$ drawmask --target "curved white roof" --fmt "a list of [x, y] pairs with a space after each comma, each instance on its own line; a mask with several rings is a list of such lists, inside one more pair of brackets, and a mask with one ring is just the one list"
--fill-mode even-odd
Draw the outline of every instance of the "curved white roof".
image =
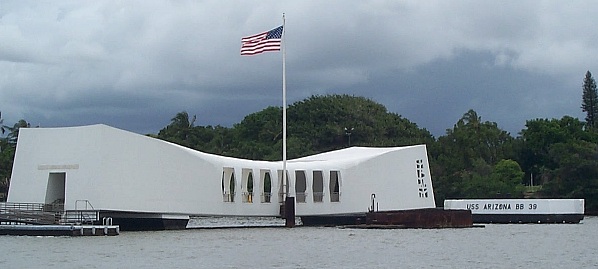
[[[89, 200], [96, 209], [132, 212], [149, 212], [197, 215], [226, 215], [275, 216], [279, 214], [280, 191], [284, 185], [282, 181], [282, 162], [258, 161], [234, 158], [205, 153], [153, 138], [99, 124], [87, 126], [60, 128], [25, 128], [20, 131], [8, 198], [9, 202], [37, 202], [46, 203], [63, 198], [66, 208], [73, 208], [78, 200]], [[289, 179], [289, 195], [297, 197], [296, 216], [343, 214], [365, 212], [371, 202], [369, 197], [375, 192], [379, 210], [392, 210], [435, 207], [432, 185], [425, 145], [403, 147], [379, 148], [355, 147], [289, 160], [287, 164]]]

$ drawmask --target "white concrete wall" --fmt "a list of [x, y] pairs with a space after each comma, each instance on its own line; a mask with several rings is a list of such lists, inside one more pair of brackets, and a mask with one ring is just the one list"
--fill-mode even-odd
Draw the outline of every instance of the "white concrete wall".
[[[8, 202], [44, 202], [49, 172], [66, 172], [66, 183], [65, 208], [74, 209], [77, 200], [89, 200], [95, 209], [155, 213], [172, 213], [196, 215], [223, 215], [276, 216], [279, 212], [278, 190], [279, 186], [278, 171], [282, 169], [282, 162], [251, 161], [202, 153], [159, 140], [102, 125], [81, 127], [21, 129], [8, 198]], [[370, 194], [375, 193], [381, 210], [435, 207], [426, 150], [424, 145], [411, 147], [378, 149], [364, 148], [350, 149], [289, 161], [287, 166], [291, 182], [290, 194], [294, 196], [295, 169], [304, 170], [307, 178], [306, 203], [297, 203], [296, 215], [319, 215], [357, 213], [364, 213], [370, 205]], [[222, 175], [224, 167], [234, 168], [236, 189], [234, 202], [224, 202], [222, 192]], [[426, 200], [418, 196], [415, 159], [423, 159], [429, 196]], [[322, 203], [313, 203], [313, 170], [323, 170], [325, 195]], [[244, 203], [242, 197], [243, 169], [250, 169], [253, 173], [254, 194], [252, 203]], [[262, 182], [259, 172], [264, 169], [269, 170], [271, 175], [272, 193], [271, 203], [262, 203], [260, 198]], [[331, 170], [340, 172], [341, 177], [340, 202], [330, 202], [329, 184]]]
[[[363, 211], [368, 209], [371, 204], [371, 193], [376, 195], [375, 201], [379, 210], [389, 210], [423, 208], [434, 208], [435, 204], [429, 170], [427, 163], [427, 158], [425, 146], [403, 148], [399, 150], [388, 152], [382, 155], [372, 158], [348, 168], [343, 173], [343, 191], [341, 199], [343, 203], [343, 210], [346, 211], [358, 209]], [[417, 159], [423, 159], [425, 166], [425, 173], [429, 176], [425, 177], [426, 183], [429, 186], [427, 198], [419, 197], [415, 161]]]

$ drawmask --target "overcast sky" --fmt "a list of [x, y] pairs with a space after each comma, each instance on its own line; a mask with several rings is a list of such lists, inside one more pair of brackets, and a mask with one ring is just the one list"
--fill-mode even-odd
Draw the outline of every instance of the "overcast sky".
[[291, 104], [313, 95], [344, 94], [367, 97], [439, 136], [470, 109], [476, 110], [483, 120], [497, 122], [498, 126], [516, 136], [524, 127], [526, 120], [537, 118], [585, 117], [580, 108], [583, 79], [586, 71], [598, 72], [598, 1], [375, 1], [199, 1], [133, 0], [127, 1], [1, 0], [0, 5], [0, 109], [5, 124], [11, 125], [20, 119], [45, 127], [72, 126], [101, 123], [143, 134], [156, 133], [168, 124], [176, 113], [184, 110], [197, 117], [196, 125], [221, 125], [230, 127], [248, 115], [268, 107], [282, 105], [282, 53], [268, 52], [254, 56], [240, 56], [240, 37], [272, 29], [282, 24], [282, 14], [286, 13], [286, 30], [287, 103]]

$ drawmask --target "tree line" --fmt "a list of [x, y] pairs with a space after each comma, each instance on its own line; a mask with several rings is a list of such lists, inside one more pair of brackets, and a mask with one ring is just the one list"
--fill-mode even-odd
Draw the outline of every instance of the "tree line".
[[[587, 212], [598, 212], [598, 123], [598, 97], [595, 81], [588, 70], [584, 79], [581, 109], [587, 114], [585, 121], [568, 116], [557, 119], [527, 119], [524, 129], [514, 136], [498, 127], [497, 123], [483, 120], [474, 110], [469, 110], [443, 135], [436, 138], [427, 130], [395, 113], [389, 112], [384, 106], [364, 97], [345, 95], [312, 96], [287, 107], [287, 157], [291, 159], [352, 146], [389, 147], [422, 144], [427, 145], [434, 190], [438, 206], [442, 206], [444, 199], [476, 198], [584, 198]], [[197, 118], [184, 111], [177, 113], [166, 126], [157, 133], [147, 135], [204, 152], [239, 158], [258, 160], [282, 160], [282, 107], [269, 107], [258, 112], [247, 115], [242, 121], [230, 127], [204, 125], [196, 125]], [[0, 193], [6, 193], [19, 128], [30, 127], [23, 119], [10, 128], [1, 124], [2, 131], [7, 133], [0, 142]]]

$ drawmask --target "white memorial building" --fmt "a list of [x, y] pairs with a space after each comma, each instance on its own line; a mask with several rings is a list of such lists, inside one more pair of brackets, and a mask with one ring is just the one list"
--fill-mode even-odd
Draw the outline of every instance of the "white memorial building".
[[296, 216], [309, 220], [362, 217], [372, 207], [374, 195], [375, 210], [394, 210], [434, 208], [435, 204], [427, 154], [425, 145], [383, 148], [353, 147], [287, 161], [288, 185], [283, 182], [283, 163], [233, 158], [204, 153], [164, 141], [99, 124], [90, 126], [55, 128], [24, 128], [20, 130], [7, 202], [25, 203], [64, 204], [64, 210], [75, 210], [87, 205], [114, 219], [115, 224], [156, 228], [183, 228], [191, 216], [280, 216], [280, 209], [286, 194], [295, 198]]

